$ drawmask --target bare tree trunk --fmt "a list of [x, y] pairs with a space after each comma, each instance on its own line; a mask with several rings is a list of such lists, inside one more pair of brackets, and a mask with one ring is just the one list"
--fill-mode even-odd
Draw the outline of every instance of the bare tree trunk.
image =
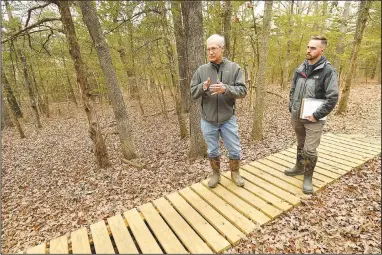
[[46, 116], [49, 114], [47, 114], [45, 102], [43, 101], [39, 90], [38, 87], [37, 81], [36, 80], [36, 76], [33, 68], [32, 66], [34, 65], [29, 65], [30, 69], [30, 71], [32, 78], [34, 86], [34, 89], [37, 101], [37, 105], [40, 110], [40, 112], [43, 112]]
[[50, 118], [50, 114], [49, 101], [49, 94], [48, 94], [46, 89], [44, 85], [44, 81], [41, 74], [40, 69], [38, 69], [39, 76], [41, 83], [41, 87], [43, 91], [43, 97], [44, 103], [46, 107], [46, 117], [49, 118]]
[[[194, 74], [199, 66], [203, 64], [205, 59], [203, 41], [203, 27], [202, 4], [200, 1], [182, 1], [182, 12], [186, 27], [187, 48], [190, 74]], [[189, 120], [190, 126], [190, 146], [188, 155], [190, 159], [194, 159], [198, 157], [207, 155], [206, 146], [200, 127], [200, 100], [191, 100]]]
[[350, 60], [350, 67], [347, 73], [344, 78], [344, 84], [342, 87], [342, 93], [337, 112], [337, 114], [342, 114], [347, 111], [347, 107], [353, 75], [356, 69], [355, 70], [357, 60], [358, 52], [359, 52], [363, 34], [369, 14], [369, 10], [372, 3], [371, 1], [361, 1], [360, 3], [358, 15], [357, 20], [356, 31], [354, 37], [354, 41], [353, 48]]
[[17, 118], [18, 117], [23, 117], [19, 106], [17, 102], [12, 89], [5, 74], [3, 67], [1, 67], [2, 81], [3, 87], [6, 93], [6, 97], [11, 109]]
[[319, 1], [315, 1], [313, 2], [314, 6], [314, 14], [313, 12], [315, 19], [313, 23], [312, 32], [316, 33], [317, 32], [319, 28], [317, 16], [319, 15]]
[[326, 17], [328, 10], [328, 1], [322, 1], [323, 5], [322, 17], [321, 21], [322, 20], [321, 24], [320, 28], [321, 27], [320, 33], [321, 35], [325, 33], [326, 29], [326, 27], [327, 17]]
[[346, 34], [346, 31], [348, 19], [350, 8], [351, 1], [346, 1], [345, 4], [343, 13], [341, 21], [340, 34], [338, 39], [338, 43], [336, 48], [336, 52], [335, 56], [334, 65], [338, 72], [339, 78], [339, 80], [341, 80], [342, 74], [342, 62], [341, 64], [342, 55], [344, 52], [344, 46], [343, 42]]
[[64, 30], [68, 43], [69, 47], [69, 51], [74, 63], [75, 68], [77, 77], [77, 81], [81, 89], [82, 97], [83, 102], [89, 125], [89, 133], [90, 137], [94, 144], [95, 150], [94, 150], [97, 161], [99, 167], [104, 168], [109, 167], [111, 164], [108, 155], [104, 137], [103, 137], [100, 126], [98, 120], [97, 112], [94, 108], [93, 103], [90, 99], [90, 87], [87, 81], [86, 76], [87, 75], [85, 63], [83, 61], [80, 53], [80, 49], [74, 28], [74, 26], [69, 6], [69, 2], [65, 1], [56, 1], [55, 3], [58, 5], [62, 20]]
[[94, 43], [99, 61], [106, 79], [106, 83], [108, 87], [108, 91], [117, 125], [117, 128], [119, 135], [123, 157], [127, 159], [131, 159], [136, 158], [136, 156], [130, 123], [129, 118], [121, 90], [118, 84], [117, 76], [113, 65], [111, 56], [109, 51], [109, 47], [105, 40], [97, 14], [93, 2], [87, 1], [78, 1], [83, 16], [83, 20], [87, 27]]
[[14, 127], [14, 125], [12, 121], [11, 120], [11, 111], [8, 110], [7, 103], [6, 105], [4, 98], [3, 100], [3, 95], [1, 95], [1, 130], [3, 130], [5, 126], [10, 127]]
[[[177, 116], [179, 127], [179, 133], [181, 138], [185, 138], [187, 135], [187, 129], [185, 120], [182, 114], [182, 106], [180, 100], [180, 90], [177, 81], [176, 77], [179, 77], [177, 73], [174, 65], [175, 61], [174, 53], [171, 47], [171, 43], [167, 36], [164, 37], [168, 61], [168, 67], [170, 72], [171, 78], [171, 86], [174, 92], [173, 94], [175, 103], [175, 108]], [[161, 11], [162, 18], [161, 20], [163, 32], [168, 35], [170, 34], [168, 27], [165, 8], [163, 3]]]
[[66, 76], [68, 84], [68, 90], [70, 97], [71, 101], [77, 106], [78, 106], [74, 91], [73, 89], [69, 75], [68, 69], [66, 65], [66, 62], [64, 54], [62, 57], [65, 70], [66, 74]]
[[132, 79], [132, 82], [129, 82], [129, 91], [131, 99], [136, 99], [140, 101], [141, 101], [137, 81], [135, 69], [135, 61], [134, 44], [134, 40], [133, 36], [134, 32], [133, 21], [132, 17], [133, 15], [133, 9], [130, 8], [132, 7], [126, 7], [126, 12], [128, 16], [129, 21], [127, 22], [127, 26], [129, 42], [129, 50], [131, 66], [130, 70]]
[[137, 87], [136, 82], [136, 76], [134, 68], [134, 66], [131, 70], [129, 67], [129, 63], [127, 54], [122, 42], [122, 38], [120, 34], [118, 34], [118, 41], [119, 47], [118, 51], [123, 64], [128, 78], [132, 78], [133, 80], [133, 84], [131, 84], [130, 89], [131, 98], [134, 99], [138, 99], [139, 106], [140, 112], [143, 117], [144, 114], [144, 110], [141, 97], [140, 98], [140, 93]]
[[288, 40], [287, 41], [287, 48], [285, 60], [284, 75], [283, 79], [282, 88], [283, 90], [287, 88], [289, 80], [290, 72], [290, 63], [291, 55], [290, 57], [292, 42], [291, 37], [293, 33], [293, 14], [294, 0], [292, 0], [291, 3], [291, 10], [289, 15], [288, 16], [288, 25], [289, 27], [287, 35]]
[[14, 112], [10, 109], [9, 104], [8, 102], [8, 104], [3, 101], [3, 98], [2, 101], [2, 105], [5, 109], [6, 114], [10, 116], [14, 125], [16, 125], [18, 131], [21, 139], [26, 137], [21, 126], [19, 121]]
[[167, 112], [167, 108], [165, 100], [163, 88], [161, 84], [160, 84], [155, 78], [154, 83], [157, 89], [157, 87], [159, 87], [160, 93], [161, 105], [162, 113], [167, 121], [169, 118]]
[[225, 38], [225, 54], [229, 60], [230, 59], [232, 58], [231, 40], [230, 42], [231, 25], [232, 9], [232, 5], [230, 0], [226, 0], [228, 1], [225, 1], [225, 5], [223, 17], [223, 35]]
[[370, 78], [373, 80], [374, 80], [376, 73], [377, 75], [377, 71], [378, 67], [380, 70], [381, 60], [381, 50], [380, 48], [376, 57], [376, 59], [377, 65], [374, 65], [374, 68], [373, 66]]
[[253, 50], [255, 62], [254, 62], [251, 73], [251, 82], [249, 83], [250, 105], [249, 107], [251, 111], [252, 110], [254, 106], [254, 101], [255, 95], [254, 97], [255, 89], [255, 78], [260, 64], [259, 59], [259, 41], [258, 39], [259, 35], [257, 26], [256, 21], [255, 12], [255, 8], [254, 6], [251, 12], [253, 20], [254, 26], [254, 40], [251, 40], [251, 45]]
[[28, 91], [28, 94], [31, 105], [32, 110], [35, 118], [36, 124], [38, 128], [42, 128], [41, 122], [40, 119], [40, 115], [39, 115], [37, 106], [34, 93], [32, 88], [30, 80], [27, 69], [27, 66], [25, 54], [20, 50], [19, 49], [19, 54], [21, 59], [23, 71], [25, 82], [26, 87]]
[[189, 70], [188, 66], [187, 53], [185, 33], [181, 14], [181, 10], [180, 3], [176, 1], [171, 1], [171, 8], [174, 26], [174, 31], [176, 43], [176, 47], [178, 59], [178, 65], [179, 81], [181, 94], [181, 98], [182, 108], [185, 113], [189, 113], [190, 97], [190, 77], [188, 72]]
[[257, 142], [263, 138], [263, 127], [262, 129], [263, 122], [265, 94], [266, 73], [267, 67], [267, 61], [268, 43], [270, 32], [270, 25], [272, 14], [272, 7], [273, 1], [265, 1], [263, 24], [263, 28], [262, 45], [259, 58], [262, 64], [259, 68], [258, 72], [256, 76], [256, 95], [255, 106], [252, 130], [252, 139]]

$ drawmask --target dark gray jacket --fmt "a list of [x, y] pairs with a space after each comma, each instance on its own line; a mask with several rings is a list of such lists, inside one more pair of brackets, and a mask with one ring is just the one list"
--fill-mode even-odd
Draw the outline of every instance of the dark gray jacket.
[[[235, 99], [245, 97], [247, 93], [243, 73], [239, 65], [224, 58], [223, 57], [223, 62], [219, 65], [211, 63], [205, 64], [199, 67], [193, 76], [191, 82], [191, 96], [194, 100], [201, 97], [201, 117], [205, 120], [212, 123], [222, 123], [230, 119], [234, 115]], [[218, 78], [222, 83], [226, 85], [226, 92], [223, 94], [217, 94], [212, 96], [210, 90], [204, 91], [202, 87], [204, 82], [208, 79], [209, 76], [211, 80], [211, 85], [216, 83]]]
[[326, 58], [322, 57], [311, 72], [307, 76], [306, 71], [309, 63], [306, 61], [297, 68], [294, 74], [291, 87], [290, 94], [289, 110], [295, 118], [299, 118], [301, 102], [302, 102], [302, 98], [308, 98], [325, 99], [324, 103], [317, 111], [313, 113], [313, 117], [318, 120], [329, 114], [333, 109], [338, 101], [339, 92], [338, 83], [338, 78], [337, 73], [333, 66], [328, 62]]

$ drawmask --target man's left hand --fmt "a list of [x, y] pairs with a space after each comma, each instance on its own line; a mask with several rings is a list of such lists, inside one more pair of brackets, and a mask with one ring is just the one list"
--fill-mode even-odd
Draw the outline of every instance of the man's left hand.
[[309, 115], [311, 116], [305, 116], [306, 119], [312, 122], [316, 122], [317, 120], [312, 116], [314, 115]]
[[226, 92], [226, 86], [222, 83], [221, 82], [219, 83], [210, 85], [209, 90], [213, 93], [210, 95], [221, 94], [222, 94]]

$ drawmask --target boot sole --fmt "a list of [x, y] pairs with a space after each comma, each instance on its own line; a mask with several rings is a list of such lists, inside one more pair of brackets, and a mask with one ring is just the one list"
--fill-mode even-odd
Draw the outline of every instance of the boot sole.
[[301, 172], [297, 173], [288, 173], [284, 171], [284, 174], [288, 176], [293, 176], [291, 177], [298, 175], [302, 175], [305, 173], [303, 172], [299, 173]]
[[208, 185], [209, 188], [214, 188], [219, 184], [221, 179], [219, 177], [219, 180], [215, 185], [211, 186], [210, 185], [209, 183]]
[[306, 194], [313, 194], [313, 191], [311, 190], [303, 190], [303, 193]]

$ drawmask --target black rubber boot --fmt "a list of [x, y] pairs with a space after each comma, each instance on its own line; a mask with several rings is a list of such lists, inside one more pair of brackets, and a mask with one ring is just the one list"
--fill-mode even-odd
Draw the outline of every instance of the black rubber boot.
[[211, 188], [215, 188], [219, 182], [221, 177], [220, 176], [220, 156], [213, 158], [209, 158], [210, 163], [212, 170], [213, 168], [213, 173], [210, 178], [208, 182], [208, 186]]
[[313, 193], [312, 178], [317, 161], [318, 157], [316, 156], [312, 156], [314, 157], [306, 157], [310, 160], [309, 161], [305, 168], [304, 178], [303, 185], [303, 193], [306, 194], [311, 194]]
[[296, 163], [294, 167], [290, 169], [287, 169], [284, 171], [285, 175], [289, 176], [293, 176], [300, 175], [304, 174], [304, 159], [303, 148], [298, 146], [297, 148]]
[[239, 170], [240, 160], [238, 159], [230, 159], [229, 162], [229, 164], [231, 172], [231, 177], [233, 181], [234, 181], [237, 186], [242, 187], [244, 186], [244, 181], [240, 174]]

